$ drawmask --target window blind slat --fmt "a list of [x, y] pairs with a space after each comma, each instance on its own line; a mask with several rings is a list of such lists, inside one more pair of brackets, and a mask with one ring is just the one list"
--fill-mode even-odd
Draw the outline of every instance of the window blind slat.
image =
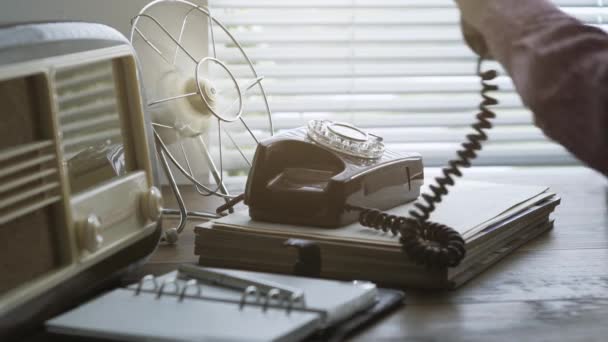
[[[460, 143], [466, 134], [470, 134], [472, 130], [469, 126], [461, 127], [446, 127], [440, 126], [438, 127], [410, 127], [388, 128], [371, 128], [369, 132], [382, 137], [387, 144], [400, 143], [423, 143], [427, 142], [429, 136], [434, 136], [434, 142], [443, 142]], [[528, 126], [496, 126], [489, 134], [491, 142], [510, 142], [514, 141], [527, 142], [533, 141], [540, 142], [544, 141], [545, 137], [538, 129]]]
[[[306, 27], [271, 29], [265, 29], [261, 31], [237, 31], [234, 35], [241, 45], [262, 44], [289, 44], [332, 43], [386, 43], [419, 42], [431, 43], [436, 42], [461, 42], [461, 33], [451, 27], [414, 26], [391, 28], [364, 27], [360, 28], [347, 27], [320, 27], [316, 28]], [[220, 34], [216, 39], [216, 43], [232, 43], [228, 36]]]
[[[455, 95], [448, 97], [444, 94], [422, 94], [413, 96], [378, 96], [368, 95], [346, 96], [304, 96], [282, 97], [271, 97], [269, 101], [274, 111], [279, 112], [359, 112], [364, 111], [416, 113], [433, 112], [449, 112], [457, 110], [467, 110], [474, 111], [480, 103], [479, 94], [469, 94]], [[500, 103], [496, 108], [518, 108], [523, 105], [517, 94], [507, 94], [502, 95]], [[255, 97], [246, 102], [247, 110], [253, 112], [262, 112], [265, 108], [263, 101]]]
[[[458, 143], [462, 141], [462, 137], [472, 132], [471, 126], [447, 127], [438, 125], [435, 127], [386, 127], [370, 128], [368, 132], [382, 137], [385, 144], [408, 143], [423, 143], [427, 142], [429, 136], [434, 136], [434, 142], [441, 142]], [[497, 125], [489, 134], [490, 138], [492, 142], [510, 142], [514, 141], [525, 142], [542, 142], [546, 139], [539, 130], [533, 127], [527, 126], [511, 126]], [[255, 144], [246, 130], [230, 130], [232, 139], [241, 147], [250, 148], [254, 148]], [[261, 139], [268, 137], [267, 132], [256, 132], [256, 136]], [[231, 141], [227, 140], [223, 142], [231, 145]], [[211, 139], [217, 139], [215, 136]]]
[[[342, 121], [351, 123], [355, 125], [369, 129], [381, 128], [389, 126], [394, 127], [441, 127], [468, 126], [473, 122], [476, 111], [453, 111], [446, 113], [427, 112], [423, 113], [409, 113], [405, 116], [398, 113], [371, 113], [367, 112], [347, 113], [316, 113], [312, 112], [300, 113], [283, 113], [274, 111], [273, 116], [273, 123], [276, 130], [281, 130], [304, 126], [311, 120], [315, 119], [320, 120]], [[518, 108], [500, 110], [497, 125], [525, 125], [530, 126], [532, 122], [532, 115], [527, 109]], [[246, 122], [249, 127], [255, 130], [262, 130], [267, 128], [267, 118], [260, 115], [247, 117]], [[427, 140], [432, 141], [436, 136], [428, 136]], [[233, 125], [234, 129], [245, 129], [237, 125]], [[213, 128], [209, 130], [215, 132]]]
[[[472, 93], [477, 97], [480, 80], [475, 76], [466, 76], [456, 77], [438, 76], [433, 77], [387, 78], [315, 78], [267, 80], [263, 82], [265, 91], [274, 96], [282, 95], [331, 94], [384, 94], [388, 93], [399, 94], [421, 94], [437, 92], [445, 93]], [[514, 87], [510, 78], [502, 76], [492, 82], [499, 86], [501, 92], [513, 91]], [[218, 89], [226, 89], [232, 86], [231, 80], [222, 80], [214, 82]], [[259, 88], [252, 88], [249, 92], [253, 94], [260, 94]], [[247, 84], [251, 83], [253, 79], [246, 79], [243, 83]]]
[[[310, 45], [298, 47], [253, 47], [247, 49], [247, 54], [251, 59], [260, 61], [265, 60], [272, 60], [276, 62], [311, 61], [331, 60], [336, 61], [375, 61], [379, 60], [388, 61], [429, 60], [475, 60], [476, 58], [468, 48], [461, 44], [444, 44], [438, 45], [416, 44], [409, 44], [405, 46], [396, 45], [392, 46], [376, 45], [358, 45], [350, 47], [346, 46], [342, 47]], [[242, 62], [242, 57], [235, 48], [216, 48], [218, 56], [229, 63]]]
[[417, 24], [457, 24], [460, 15], [455, 8], [445, 8], [395, 9], [387, 10], [379, 9], [362, 9], [354, 8], [348, 11], [337, 9], [319, 9], [313, 8], [295, 9], [277, 9], [273, 8], [263, 9], [250, 8], [244, 11], [212, 10], [212, 15], [227, 25], [233, 26], [252, 25], [285, 25], [289, 26], [300, 25], [399, 25], [403, 26]]
[[[412, 8], [429, 7], [433, 8], [442, 7], [453, 7], [453, 0], [349, 0], [319, 0], [297, 1], [271, 0], [258, 0], [254, 1], [248, 0], [213, 0], [214, 7], [223, 8], [235, 8], [240, 9], [245, 7], [250, 8], [308, 8], [312, 7], [319, 8], [349, 8], [354, 7], [377, 8]], [[560, 6], [577, 7], [583, 7], [596, 6], [599, 0], [552, 0], [552, 2]]]
[[[476, 63], [476, 59], [472, 58], [468, 60], [447, 60], [407, 62], [403, 61], [384, 61], [380, 63], [357, 61], [336, 60], [332, 62], [322, 63], [315, 61], [303, 61], [284, 63], [269, 62], [259, 61], [255, 68], [259, 75], [264, 75], [266, 80], [275, 79], [286, 79], [297, 80], [307, 78], [316, 79], [334, 77], [379, 77], [438, 76], [470, 76], [474, 74]], [[243, 78], [253, 77], [248, 65], [240, 64], [229, 64], [230, 69], [236, 77]], [[502, 75], [506, 74], [496, 62], [486, 62], [486, 68], [496, 70]], [[213, 69], [211, 73], [212, 80], [225, 77], [225, 72]]]
[[[244, 12], [228, 10], [213, 10], [212, 15], [227, 25], [231, 26], [254, 25], [263, 25], [269, 27], [273, 25], [289, 26], [306, 25], [379, 25], [383, 26], [392, 25], [398, 26], [419, 25], [451, 25], [458, 26], [460, 15], [457, 9], [452, 6], [448, 8], [409, 8], [403, 9], [399, 8], [383, 9], [353, 8], [347, 11], [331, 8], [322, 9], [314, 8], [303, 8], [297, 9], [285, 8], [281, 9], [273, 8], [260, 9], [256, 8], [248, 8]], [[565, 12], [587, 23], [603, 23], [608, 16], [608, 7], [593, 7], [568, 7], [562, 8]]]
[[[248, 46], [255, 44], [263, 44], [268, 45], [287, 44], [291, 46], [310, 44], [368, 44], [372, 43], [379, 44], [392, 44], [415, 43], [433, 44], [442, 43], [462, 43], [462, 34], [451, 26], [420, 26], [385, 28], [370, 27], [357, 29], [347, 27], [325, 27], [315, 28], [305, 27], [299, 28], [283, 27], [279, 29], [259, 31], [242, 31], [234, 34], [241, 45]], [[225, 35], [218, 35], [215, 43], [232, 44], [231, 39]], [[608, 25], [604, 24], [591, 23], [590, 25], [608, 31]], [[595, 22], [608, 21], [608, 17]]]

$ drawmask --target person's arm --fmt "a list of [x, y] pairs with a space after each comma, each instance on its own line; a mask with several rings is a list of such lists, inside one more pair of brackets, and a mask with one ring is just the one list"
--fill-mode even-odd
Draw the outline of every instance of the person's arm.
[[564, 13], [546, 0], [457, 0], [465, 20], [482, 35], [492, 56], [503, 65], [511, 77], [525, 105], [533, 111], [536, 123], [547, 135], [560, 143], [585, 163], [608, 176], [608, 35], [598, 28], [588, 26]]

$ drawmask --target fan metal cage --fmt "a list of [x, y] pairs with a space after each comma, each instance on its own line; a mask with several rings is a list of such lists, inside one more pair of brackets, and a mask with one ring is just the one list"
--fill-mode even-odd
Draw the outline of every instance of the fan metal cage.
[[[263, 101], [265, 112], [260, 114], [267, 117], [267, 133], [273, 135], [273, 127], [270, 107], [262, 83], [263, 77], [259, 75], [243, 48], [226, 26], [213, 16], [209, 8], [184, 0], [157, 0], [148, 4], [131, 21], [130, 40], [137, 53], [142, 69], [142, 76], [146, 91], [148, 111], [156, 114], [152, 116], [153, 130], [160, 162], [178, 204], [179, 209], [163, 209], [163, 215], [178, 215], [180, 219], [177, 227], [167, 229], [163, 238], [167, 243], [176, 243], [179, 234], [184, 230], [188, 218], [217, 218], [218, 214], [210, 212], [188, 211], [171, 166], [172, 165], [189, 181], [201, 196], [218, 196], [229, 202], [237, 197], [229, 193], [224, 181], [225, 137], [247, 167], [252, 165], [250, 159], [226, 126], [237, 125], [257, 146], [258, 138], [247, 122], [245, 95], [257, 87], [256, 95]], [[215, 36], [225, 34], [251, 73], [246, 82], [240, 82], [231, 69], [218, 55]], [[192, 164], [201, 157], [205, 161], [207, 180], [197, 175], [197, 169]], [[214, 131], [217, 141], [217, 153], [212, 153], [209, 142], [212, 135], [210, 125], [216, 124]], [[213, 78], [219, 78], [218, 84], [228, 84], [229, 88], [225, 90], [218, 88]], [[194, 141], [198, 149], [193, 153], [192, 145], [185, 144], [184, 140]], [[187, 87], [179, 87], [179, 79], [188, 79]], [[172, 88], [169, 95], [161, 92], [160, 88]], [[224, 76], [218, 76], [210, 70], [212, 66]], [[170, 108], [158, 114], [156, 108]], [[209, 173], [213, 180], [215, 187], [209, 181]], [[174, 78], [165, 75], [180, 75]], [[170, 148], [170, 143], [178, 148]]]

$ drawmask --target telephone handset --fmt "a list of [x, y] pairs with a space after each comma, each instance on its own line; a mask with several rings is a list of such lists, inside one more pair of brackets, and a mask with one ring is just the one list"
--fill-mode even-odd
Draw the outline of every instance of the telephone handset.
[[351, 125], [323, 120], [311, 120], [307, 127], [292, 130], [263, 141], [258, 145], [247, 182], [244, 201], [249, 207], [250, 216], [257, 220], [324, 227], [337, 227], [356, 221], [359, 216], [357, 212], [343, 209], [348, 206], [372, 207], [385, 210], [416, 199], [419, 195], [423, 179], [422, 157], [415, 153], [401, 155], [385, 150], [382, 140]]
[[492, 128], [490, 120], [496, 116], [488, 107], [498, 103], [486, 93], [499, 88], [486, 82], [495, 78], [497, 73], [493, 70], [481, 72], [483, 58], [479, 57], [477, 65], [477, 73], [481, 80], [481, 101], [475, 123], [471, 126], [474, 132], [468, 135], [453, 159], [442, 170], [442, 176], [436, 178], [428, 193], [422, 194], [407, 217], [389, 214], [382, 211], [418, 198], [423, 180], [422, 157], [415, 153], [401, 155], [385, 150], [381, 138], [365, 132], [349, 124], [318, 120], [311, 121], [307, 127], [292, 130], [261, 142], [257, 147], [244, 194], [234, 201], [217, 209], [219, 213], [243, 198], [252, 218], [258, 220], [316, 226], [331, 228], [357, 221], [364, 226], [398, 235], [404, 252], [412, 261], [431, 267], [453, 267], [459, 264], [466, 254], [464, 239], [457, 231], [444, 225], [428, 221], [430, 214], [455, 182], [454, 178], [462, 175], [461, 168], [470, 166], [481, 146], [481, 141], [488, 139], [485, 130]]

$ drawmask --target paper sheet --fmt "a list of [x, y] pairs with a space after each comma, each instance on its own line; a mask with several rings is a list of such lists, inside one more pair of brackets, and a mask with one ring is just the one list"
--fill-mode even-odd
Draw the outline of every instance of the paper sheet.
[[[523, 210], [553, 195], [543, 186], [510, 185], [473, 181], [463, 181], [453, 187], [431, 216], [430, 220], [448, 225], [461, 233], [465, 239], [473, 236], [481, 230]], [[272, 234], [288, 237], [306, 238], [378, 245], [397, 246], [399, 242], [391, 234], [367, 228], [355, 223], [339, 228], [333, 229], [270, 223], [251, 220], [245, 210], [227, 216], [214, 221], [213, 226], [219, 229], [242, 230]], [[409, 203], [387, 211], [391, 213], [408, 216], [408, 211], [413, 208], [413, 203]]]

